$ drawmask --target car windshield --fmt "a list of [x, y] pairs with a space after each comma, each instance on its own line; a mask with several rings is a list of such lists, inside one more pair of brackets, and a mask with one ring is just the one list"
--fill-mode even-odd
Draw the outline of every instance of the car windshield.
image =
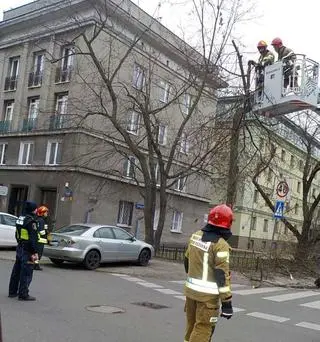
[[91, 228], [86, 226], [80, 225], [69, 225], [71, 226], [66, 226], [61, 228], [54, 232], [61, 234], [76, 235], [78, 235], [79, 236], [86, 232], [86, 231], [90, 229]]

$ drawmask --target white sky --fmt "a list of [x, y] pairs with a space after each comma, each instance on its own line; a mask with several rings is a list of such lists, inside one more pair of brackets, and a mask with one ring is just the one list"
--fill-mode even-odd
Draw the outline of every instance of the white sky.
[[[269, 43], [273, 38], [277, 36], [281, 37], [285, 45], [291, 48], [297, 53], [302, 53], [315, 60], [320, 62], [320, 50], [318, 40], [318, 27], [320, 7], [320, 1], [316, 0], [305, 0], [301, 1], [283, 0], [254, 0], [256, 4], [255, 13], [261, 14], [255, 19], [239, 29], [238, 37], [243, 36], [242, 42], [246, 47], [242, 52], [252, 52], [256, 53], [256, 45], [259, 40], [264, 39]], [[177, 24], [182, 21], [183, 7], [180, 11], [176, 7], [172, 8], [169, 4], [161, 6], [160, 11], [155, 11], [160, 0], [132, 0], [136, 3], [150, 14], [156, 13], [156, 17], [162, 17], [162, 23], [172, 30], [176, 32]], [[0, 19], [2, 19], [2, 11], [22, 5], [33, 1], [27, 0], [0, 0]], [[179, 0], [182, 3], [187, 0]], [[255, 55], [250, 57], [256, 57]]]

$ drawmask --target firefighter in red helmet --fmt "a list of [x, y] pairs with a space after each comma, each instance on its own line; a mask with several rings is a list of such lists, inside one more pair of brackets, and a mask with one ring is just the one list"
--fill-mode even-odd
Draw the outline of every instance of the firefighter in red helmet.
[[273, 53], [269, 50], [268, 51], [268, 46], [266, 42], [262, 40], [257, 43], [257, 48], [260, 54], [258, 61], [258, 62], [251, 60], [248, 61], [249, 66], [252, 65], [255, 67], [256, 77], [256, 90], [258, 90], [260, 96], [262, 95], [262, 91], [264, 82], [264, 70], [265, 66], [273, 64], [275, 60], [275, 57]]
[[296, 60], [296, 56], [292, 49], [288, 48], [287, 47], [283, 45], [282, 39], [278, 38], [274, 38], [271, 44], [278, 55], [278, 61], [282, 61], [283, 63], [283, 71], [284, 81], [283, 86], [285, 91], [288, 86], [290, 86], [290, 88], [298, 87], [298, 81], [297, 72], [293, 71], [294, 67], [294, 64]]
[[230, 228], [233, 220], [233, 213], [230, 207], [224, 204], [216, 206], [210, 210], [208, 217], [208, 222], [206, 226], [192, 235], [189, 241], [187, 250], [185, 256], [185, 267], [187, 275], [184, 292], [186, 296], [185, 308], [187, 323], [184, 342], [206, 342], [210, 340], [213, 334], [219, 315], [221, 303], [221, 311], [220, 316], [229, 319], [233, 316], [232, 301], [232, 297], [230, 283], [229, 258], [231, 248], [227, 242], [232, 235]]
[[42, 270], [42, 269], [39, 262], [41, 259], [43, 252], [45, 243], [46, 244], [48, 244], [48, 226], [46, 223], [46, 219], [48, 215], [49, 211], [49, 209], [45, 206], [41, 206], [36, 209], [36, 214], [38, 217], [39, 226], [38, 233], [38, 243], [37, 243], [39, 259], [35, 262], [34, 266], [34, 270]]

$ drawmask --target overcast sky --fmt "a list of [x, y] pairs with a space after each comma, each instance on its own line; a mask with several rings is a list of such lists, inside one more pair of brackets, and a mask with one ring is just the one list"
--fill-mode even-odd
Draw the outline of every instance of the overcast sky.
[[[260, 39], [264, 39], [269, 43], [274, 37], [278, 36], [282, 38], [285, 45], [292, 48], [297, 53], [302, 53], [315, 60], [320, 62], [320, 50], [318, 40], [318, 34], [320, 5], [320, 1], [316, 0], [305, 0], [301, 1], [283, 0], [254, 0], [257, 5], [255, 11], [260, 16], [241, 28], [238, 36], [243, 36], [242, 41], [245, 46], [245, 52], [256, 52], [255, 46]], [[182, 19], [183, 10], [178, 10], [167, 5], [161, 6], [160, 10], [156, 11], [159, 0], [133, 0], [150, 14], [156, 13], [156, 16], [162, 17], [161, 22], [176, 33], [177, 25]], [[0, 16], [1, 20], [3, 10], [10, 9], [31, 2], [30, 0], [0, 0]]]

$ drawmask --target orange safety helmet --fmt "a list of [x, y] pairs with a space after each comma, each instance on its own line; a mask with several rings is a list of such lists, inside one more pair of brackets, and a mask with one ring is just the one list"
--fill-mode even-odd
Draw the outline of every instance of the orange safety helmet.
[[267, 48], [268, 45], [267, 44], [264, 40], [260, 40], [257, 45], [258, 50], [260, 48]]
[[281, 47], [283, 46], [283, 43], [281, 39], [277, 37], [278, 38], [275, 38], [273, 39], [271, 44], [272, 46], [276, 46], [280, 48]]
[[38, 216], [44, 216], [45, 213], [48, 213], [49, 209], [45, 206], [40, 206], [39, 209], [38, 207], [36, 212]]
[[215, 226], [223, 228], [230, 229], [234, 216], [231, 208], [229, 207], [225, 204], [221, 204], [216, 206], [210, 210], [208, 217], [208, 223]]

